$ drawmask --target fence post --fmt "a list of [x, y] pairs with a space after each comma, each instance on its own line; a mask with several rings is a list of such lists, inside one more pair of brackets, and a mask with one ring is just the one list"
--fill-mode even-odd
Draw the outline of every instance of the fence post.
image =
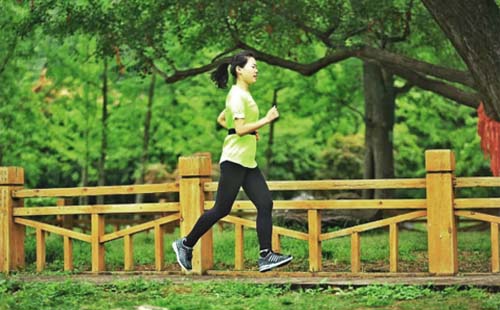
[[92, 272], [95, 273], [101, 272], [105, 270], [105, 249], [104, 244], [100, 241], [104, 233], [105, 224], [104, 215], [100, 214], [91, 214], [91, 252], [92, 258], [91, 262], [92, 266]]
[[[204, 187], [204, 182], [211, 182], [211, 156], [204, 154], [201, 156], [179, 157], [178, 169], [180, 178], [179, 183], [179, 189], [180, 211], [181, 218], [180, 223], [180, 232], [182, 237], [186, 236], [190, 231], [204, 211], [205, 196]], [[203, 274], [213, 266], [213, 255], [212, 230], [210, 229], [197, 243], [193, 251], [192, 272], [196, 274]]]
[[0, 271], [7, 273], [11, 270], [24, 267], [25, 261], [24, 245], [25, 231], [25, 227], [14, 222], [13, 210], [17, 207], [23, 207], [23, 199], [12, 199], [12, 192], [23, 188], [24, 182], [24, 172], [23, 168], [17, 167], [0, 167]]
[[426, 167], [426, 193], [427, 215], [428, 245], [429, 267], [429, 272], [441, 275], [448, 275], [458, 273], [457, 235], [456, 218], [454, 214], [454, 190], [453, 186], [455, 166], [455, 162], [454, 153], [450, 150], [427, 150], [425, 153]]
[[316, 272], [321, 271], [322, 267], [322, 253], [320, 237], [321, 233], [321, 214], [319, 210], [308, 210], [308, 217], [309, 255], [309, 272]]

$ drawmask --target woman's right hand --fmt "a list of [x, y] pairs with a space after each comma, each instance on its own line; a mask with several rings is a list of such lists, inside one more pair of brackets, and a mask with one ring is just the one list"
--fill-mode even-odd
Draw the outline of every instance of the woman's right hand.
[[268, 119], [268, 123], [270, 123], [279, 117], [279, 113], [276, 107], [274, 106], [267, 112], [266, 117], [267, 121]]

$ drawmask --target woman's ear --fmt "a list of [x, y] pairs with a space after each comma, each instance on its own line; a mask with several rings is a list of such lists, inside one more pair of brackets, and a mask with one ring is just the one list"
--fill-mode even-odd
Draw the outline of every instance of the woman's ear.
[[242, 68], [240, 66], [236, 66], [236, 69], [235, 70], [238, 75], [238, 73], [241, 74], [241, 72]]

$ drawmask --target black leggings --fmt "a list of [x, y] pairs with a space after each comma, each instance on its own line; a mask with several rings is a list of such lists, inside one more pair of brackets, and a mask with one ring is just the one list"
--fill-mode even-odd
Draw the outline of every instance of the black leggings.
[[233, 162], [225, 161], [220, 164], [221, 170], [221, 174], [218, 186], [215, 204], [213, 208], [207, 211], [200, 217], [190, 233], [186, 237], [185, 244], [191, 247], [220, 219], [229, 214], [241, 186], [248, 197], [257, 208], [257, 216], [256, 227], [260, 246], [260, 250], [271, 249], [272, 229], [272, 212], [273, 204], [272, 197], [265, 180], [259, 168], [247, 168]]

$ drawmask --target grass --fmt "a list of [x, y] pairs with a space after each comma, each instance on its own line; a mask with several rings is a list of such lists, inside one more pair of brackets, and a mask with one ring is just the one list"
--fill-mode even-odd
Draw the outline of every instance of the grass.
[[[500, 295], [471, 287], [467, 289], [452, 287], [439, 291], [429, 286], [375, 285], [354, 289], [350, 288], [318, 287], [306, 289], [292, 289], [291, 285], [280, 286], [231, 281], [173, 283], [169, 281], [139, 279], [98, 284], [72, 280], [70, 274], [61, 273], [63, 268], [62, 237], [52, 234], [46, 238], [47, 267], [46, 274], [59, 273], [61, 281], [50, 282], [20, 281], [16, 274], [6, 277], [0, 276], [0, 310], [9, 309], [136, 309], [141, 305], [148, 305], [163, 309], [370, 309], [500, 309]], [[460, 271], [489, 271], [490, 247], [489, 231], [459, 232], [458, 236]], [[400, 271], [427, 271], [427, 236], [422, 226], [415, 231], [401, 230], [399, 237], [399, 261]], [[363, 271], [388, 271], [389, 242], [387, 230], [379, 230], [362, 233], [361, 244]], [[323, 262], [325, 271], [350, 271], [350, 237], [344, 237], [323, 242]], [[234, 233], [232, 225], [227, 225], [223, 231], [214, 226], [214, 269], [231, 270], [234, 265]], [[152, 233], [141, 233], [134, 236], [134, 258], [137, 269], [154, 269], [154, 238]], [[308, 255], [307, 242], [282, 236], [282, 252], [292, 253], [296, 259], [282, 271], [308, 271]], [[123, 241], [119, 239], [106, 244], [106, 260], [107, 270], [121, 270], [123, 266]], [[245, 229], [245, 269], [256, 270], [256, 258], [258, 254], [258, 243], [255, 229]], [[74, 258], [75, 272], [90, 270], [90, 244], [74, 240]], [[27, 272], [35, 272], [35, 248], [34, 231], [28, 228], [26, 242]], [[169, 244], [180, 235], [178, 230], [165, 235], [165, 261], [168, 269], [179, 270]], [[107, 227], [109, 233], [113, 228]]]
[[222, 282], [192, 282], [184, 284], [175, 284], [168, 281], [156, 281], [140, 279], [133, 281], [118, 281], [97, 285], [86, 282], [77, 282], [69, 280], [58, 282], [21, 282], [11, 278], [0, 278], [0, 309], [136, 309], [142, 305], [160, 307], [155, 309], [275, 309], [365, 309], [369, 308], [390, 309], [452, 309], [456, 310], [483, 309], [498, 309], [500, 305], [500, 294], [493, 294], [477, 288], [460, 289], [453, 287], [440, 291], [433, 290], [429, 287], [390, 285], [378, 285], [352, 289], [327, 288], [293, 289], [288, 285], [283, 286], [263, 285], [236, 281]]
[[[488, 272], [490, 268], [490, 244], [489, 231], [479, 231], [475, 232], [459, 232], [458, 236], [459, 256], [459, 272]], [[409, 231], [401, 230], [399, 237], [399, 270], [403, 272], [427, 272], [427, 235], [423, 229]], [[369, 272], [386, 272], [389, 268], [389, 253], [388, 230], [380, 229], [374, 231], [361, 234], [361, 250], [362, 270]], [[350, 272], [350, 237], [342, 237], [322, 242], [323, 271], [344, 272]], [[218, 226], [214, 226], [214, 269], [221, 270], [231, 270], [234, 266], [234, 231], [232, 225], [226, 225], [222, 231]], [[134, 259], [136, 268], [140, 270], [154, 270], [154, 234], [144, 232], [133, 236]], [[288, 266], [281, 270], [285, 271], [308, 271], [308, 242], [285, 237], [281, 237], [281, 247], [283, 253], [290, 253], [294, 255], [294, 261]], [[46, 239], [46, 251], [47, 271], [61, 271], [63, 267], [62, 237], [51, 233]], [[258, 254], [258, 239], [254, 229], [244, 229], [245, 270], [257, 270], [256, 265]], [[118, 239], [105, 244], [106, 253], [105, 257], [107, 270], [123, 270], [123, 239]], [[90, 244], [74, 240], [73, 249], [75, 272], [90, 270], [91, 262], [91, 254]], [[35, 271], [36, 247], [33, 229], [28, 229], [25, 247], [27, 264], [26, 271]], [[177, 229], [174, 233], [166, 234], [164, 238], [165, 245], [165, 263], [168, 269], [177, 270], [175, 257], [170, 245], [172, 241], [179, 237], [179, 233]], [[107, 227], [108, 232], [112, 232], [112, 227]]]

